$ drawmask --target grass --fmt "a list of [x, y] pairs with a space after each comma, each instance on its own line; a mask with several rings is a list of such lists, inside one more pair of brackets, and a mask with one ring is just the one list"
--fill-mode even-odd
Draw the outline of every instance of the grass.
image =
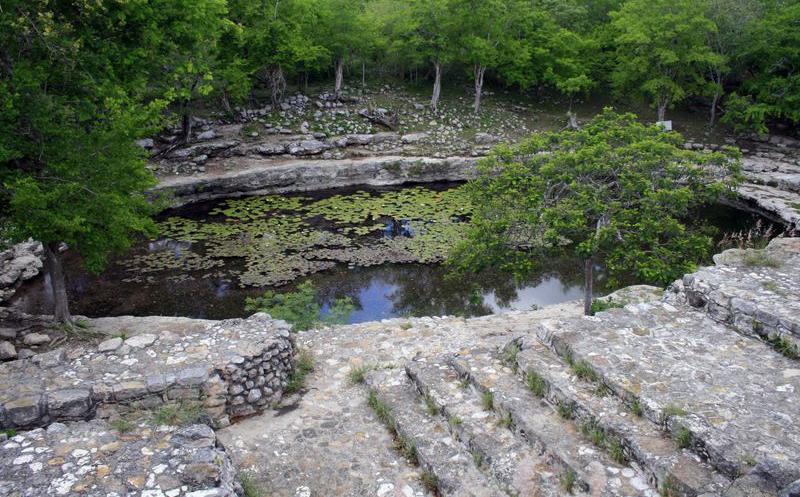
[[682, 426], [675, 432], [674, 436], [677, 446], [682, 449], [689, 448], [692, 443], [692, 435], [689, 429]]
[[762, 288], [771, 292], [776, 293], [782, 294], [780, 287], [776, 282], [769, 280], [771, 281], [763, 281], [761, 284]]
[[678, 487], [672, 475], [668, 475], [664, 480], [659, 488], [659, 492], [662, 497], [678, 497], [679, 495]]
[[743, 261], [746, 266], [753, 267], [765, 267], [778, 268], [782, 265], [780, 261], [771, 256], [764, 250], [748, 250], [744, 256]]
[[424, 395], [424, 400], [428, 414], [432, 416], [439, 414], [439, 409], [432, 397], [428, 394]]
[[426, 471], [420, 474], [420, 480], [424, 488], [428, 491], [433, 494], [438, 494], [438, 479], [435, 474], [428, 471]]
[[547, 387], [545, 380], [537, 373], [533, 371], [529, 371], [526, 377], [526, 384], [528, 389], [535, 395], [540, 398], [542, 398], [546, 395]]
[[448, 423], [452, 426], [454, 427], [458, 427], [462, 425], [463, 424], [463, 420], [458, 416], [457, 415], [453, 415], [448, 419]]
[[784, 336], [775, 334], [766, 340], [775, 350], [790, 359], [796, 359], [800, 358], [800, 351], [797, 345], [793, 344], [789, 339]]
[[612, 391], [608, 386], [603, 383], [599, 383], [596, 388], [595, 388], [593, 393], [597, 396], [600, 397], [606, 397], [611, 395]]
[[5, 435], [9, 438], [11, 438], [17, 435], [17, 431], [13, 429], [8, 429], [4, 430], [0, 430], [0, 434], [4, 434]]
[[592, 419], [581, 424], [580, 429], [583, 434], [592, 441], [593, 444], [598, 447], [605, 447], [607, 441], [605, 431], [598, 424], [596, 420]]
[[240, 474], [238, 478], [243, 492], [243, 497], [266, 497], [266, 494], [262, 487], [257, 483], [252, 475], [248, 474]]
[[484, 409], [485, 410], [489, 411], [493, 410], [494, 404], [494, 399], [492, 391], [485, 391], [482, 393], [481, 402]]
[[640, 400], [637, 398], [633, 398], [630, 403], [629, 406], [630, 409], [633, 414], [638, 417], [642, 417], [643, 413], [643, 409], [641, 406]]
[[504, 413], [498, 420], [498, 426], [509, 429], [511, 428], [513, 424], [513, 420], [511, 414], [509, 413]]
[[400, 328], [403, 330], [407, 330], [411, 328], [412, 328], [413, 325], [409, 322], [405, 322], [400, 325]]
[[483, 466], [484, 461], [483, 460], [483, 455], [479, 452], [475, 450], [474, 449], [471, 453], [474, 465], [479, 468]]
[[663, 410], [664, 416], [668, 418], [675, 416], [684, 416], [688, 414], [685, 410], [677, 406], [673, 405], [667, 405]]
[[513, 343], [506, 347], [504, 351], [502, 360], [505, 365], [511, 368], [514, 373], [516, 373], [518, 369], [517, 357], [520, 351], [520, 347], [517, 343]]
[[367, 373], [376, 368], [371, 365], [359, 365], [361, 366], [352, 367], [348, 373], [348, 380], [350, 384], [354, 385], [359, 384], [363, 384]]
[[133, 430], [137, 426], [134, 422], [124, 417], [120, 417], [109, 422], [111, 427], [121, 434], [127, 433]]
[[559, 401], [557, 404], [557, 410], [559, 415], [564, 419], [573, 419], [574, 415], [574, 407], [571, 403], [563, 401]]
[[390, 407], [384, 402], [371, 390], [368, 395], [367, 402], [368, 406], [373, 410], [377, 417], [386, 427], [394, 437], [395, 447], [407, 460], [416, 465], [418, 464], [418, 456], [417, 449], [412, 441], [398, 433], [396, 427], [396, 423]]
[[586, 361], [577, 361], [579, 362], [574, 362], [569, 366], [573, 372], [579, 379], [592, 382], [596, 382], [600, 380], [597, 374]]
[[296, 357], [294, 367], [289, 376], [287, 384], [284, 390], [284, 393], [289, 394], [297, 392], [304, 388], [307, 376], [314, 370], [313, 358], [308, 351], [302, 350]]
[[606, 299], [597, 299], [592, 301], [591, 306], [591, 314], [593, 315], [599, 312], [603, 312], [615, 308], [620, 308], [624, 307], [625, 303], [623, 302], [617, 302], [610, 298]]
[[470, 383], [469, 377], [467, 377], [465, 376], [459, 380], [459, 383], [462, 389], [467, 389], [468, 387], [469, 389]]
[[609, 437], [606, 444], [606, 447], [612, 460], [613, 460], [619, 464], [623, 464], [626, 463], [627, 459], [624, 453], [624, 449], [620, 439], [616, 437]]
[[151, 416], [151, 420], [155, 425], [182, 426], [192, 424], [198, 422], [204, 413], [201, 405], [197, 403], [187, 403], [169, 404], [161, 406], [152, 411]]
[[567, 469], [567, 471], [561, 475], [560, 479], [563, 490], [572, 495], [575, 485], [577, 481], [577, 475], [573, 469]]

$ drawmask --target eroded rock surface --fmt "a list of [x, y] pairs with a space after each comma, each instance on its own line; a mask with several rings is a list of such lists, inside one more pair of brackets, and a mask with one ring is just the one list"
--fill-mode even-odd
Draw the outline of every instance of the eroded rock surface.
[[11, 298], [22, 283], [37, 276], [43, 268], [43, 250], [40, 242], [28, 241], [16, 245], [0, 253], [0, 304]]

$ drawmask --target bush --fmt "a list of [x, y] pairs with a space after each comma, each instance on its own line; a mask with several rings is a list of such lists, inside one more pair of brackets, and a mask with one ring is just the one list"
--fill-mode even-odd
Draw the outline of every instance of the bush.
[[266, 312], [274, 318], [284, 320], [293, 326], [294, 331], [301, 331], [310, 329], [321, 324], [330, 325], [346, 323], [354, 308], [351, 297], [343, 297], [335, 299], [331, 305], [327, 314], [323, 315], [322, 306], [317, 300], [315, 286], [308, 280], [299, 285], [295, 292], [279, 293], [269, 289], [260, 297], [246, 299], [245, 311]]

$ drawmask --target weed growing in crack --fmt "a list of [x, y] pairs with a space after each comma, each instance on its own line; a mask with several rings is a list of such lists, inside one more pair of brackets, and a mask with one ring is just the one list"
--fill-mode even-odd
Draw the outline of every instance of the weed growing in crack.
[[494, 406], [494, 400], [493, 393], [487, 390], [482, 393], [481, 402], [484, 409], [485, 410], [489, 411], [493, 410]]
[[677, 446], [682, 449], [685, 449], [690, 447], [692, 443], [692, 435], [689, 429], [682, 426], [675, 432], [674, 436]]
[[546, 391], [547, 387], [545, 380], [537, 373], [530, 370], [526, 376], [526, 383], [529, 390], [537, 397], [542, 398], [546, 395]]

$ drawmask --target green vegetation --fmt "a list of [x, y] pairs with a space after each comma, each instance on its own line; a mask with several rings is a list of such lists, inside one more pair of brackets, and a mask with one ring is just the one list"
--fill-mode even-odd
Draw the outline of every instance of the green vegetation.
[[348, 381], [354, 385], [359, 384], [363, 384], [367, 373], [376, 367], [372, 365], [360, 365], [358, 366], [353, 366], [348, 373]]
[[205, 415], [202, 406], [196, 402], [180, 402], [182, 403], [164, 405], [155, 409], [151, 413], [151, 420], [154, 425], [184, 426], [195, 423]]
[[559, 400], [556, 406], [559, 416], [566, 420], [573, 419], [575, 414], [574, 410], [574, 406], [571, 402]]
[[595, 382], [599, 381], [599, 378], [597, 374], [588, 362], [581, 360], [582, 361], [573, 362], [569, 367], [578, 378], [586, 381]]
[[634, 398], [629, 402], [629, 407], [631, 411], [635, 416], [640, 417], [644, 414], [643, 410], [641, 406], [640, 400], [638, 398]]
[[772, 256], [765, 250], [750, 249], [745, 252], [743, 259], [744, 264], [751, 267], [764, 267], [777, 268], [781, 267], [781, 262]]
[[306, 350], [301, 350], [296, 356], [294, 362], [294, 366], [289, 376], [287, 384], [284, 390], [284, 393], [289, 394], [297, 392], [304, 388], [307, 376], [314, 370], [313, 356]]
[[428, 471], [426, 471], [420, 474], [420, 480], [426, 490], [432, 494], [436, 495], [438, 491], [438, 479], [435, 474]]
[[691, 432], [688, 428], [681, 426], [676, 430], [674, 434], [674, 438], [678, 447], [682, 449], [688, 448], [691, 446], [693, 438]]
[[243, 491], [243, 497], [266, 497], [266, 494], [253, 475], [246, 473], [239, 473], [238, 479]]
[[668, 405], [663, 408], [663, 413], [666, 418], [677, 416], [685, 416], [689, 413], [682, 408], [674, 405]]
[[527, 387], [532, 393], [538, 397], [542, 398], [546, 395], [547, 389], [547, 385], [544, 379], [537, 373], [533, 371], [529, 371], [526, 377], [526, 383]]
[[459, 416], [453, 415], [448, 419], [448, 423], [452, 426], [454, 427], [458, 427], [462, 425], [463, 421]]
[[253, 298], [247, 298], [245, 310], [249, 311], [266, 312], [274, 318], [284, 320], [292, 325], [293, 331], [301, 331], [310, 329], [318, 325], [324, 325], [345, 324], [354, 309], [352, 301], [349, 297], [338, 298], [331, 304], [328, 315], [322, 315], [322, 306], [316, 301], [316, 292], [312, 283], [308, 280], [298, 285], [296, 292], [278, 293], [268, 289], [261, 297]]
[[506, 366], [510, 367], [515, 374], [517, 371], [519, 366], [517, 362], [517, 357], [520, 351], [520, 346], [516, 343], [512, 343], [503, 349], [503, 354], [502, 361]]
[[121, 434], [127, 433], [133, 430], [137, 426], [134, 422], [126, 417], [119, 417], [112, 420], [109, 423], [111, 427]]
[[432, 397], [427, 393], [424, 398], [426, 409], [429, 415], [433, 416], [439, 414], [439, 409]]
[[800, 348], [784, 335], [774, 334], [765, 339], [776, 351], [791, 359], [800, 359]]
[[456, 248], [450, 259], [453, 269], [468, 274], [494, 267], [520, 277], [535, 271], [546, 257], [574, 256], [584, 260], [585, 276], [584, 313], [591, 314], [593, 275], [595, 264], [604, 264], [608, 281], [615, 282], [624, 275], [631, 274], [645, 283], [667, 284], [690, 270], [710, 254], [713, 247], [712, 238], [701, 228], [688, 226], [686, 222], [701, 206], [714, 202], [732, 189], [732, 180], [719, 181], [712, 171], [721, 170], [736, 174], [739, 169], [738, 152], [728, 149], [724, 152], [696, 152], [683, 149], [684, 139], [676, 133], [667, 133], [657, 126], [644, 126], [631, 114], [618, 114], [608, 108], [579, 130], [537, 134], [512, 147], [500, 146], [479, 165], [479, 177], [467, 185], [474, 211], [466, 237]]
[[498, 426], [509, 429], [512, 427], [513, 423], [513, 419], [510, 413], [506, 412], [501, 415], [498, 420]]
[[679, 497], [680, 493], [678, 485], [675, 479], [672, 475], [667, 475], [664, 479], [659, 489], [660, 497]]
[[577, 474], [573, 469], [569, 468], [561, 475], [560, 480], [562, 487], [567, 493], [572, 494], [574, 491], [575, 484], [577, 483]]
[[493, 410], [494, 406], [494, 397], [491, 391], [486, 390], [482, 393], [481, 398], [481, 403], [484, 410], [489, 411]]
[[616, 301], [610, 298], [605, 298], [603, 299], [597, 299], [592, 301], [591, 306], [591, 314], [593, 315], [599, 312], [603, 312], [615, 308], [621, 308], [625, 306], [625, 303], [620, 301]]

